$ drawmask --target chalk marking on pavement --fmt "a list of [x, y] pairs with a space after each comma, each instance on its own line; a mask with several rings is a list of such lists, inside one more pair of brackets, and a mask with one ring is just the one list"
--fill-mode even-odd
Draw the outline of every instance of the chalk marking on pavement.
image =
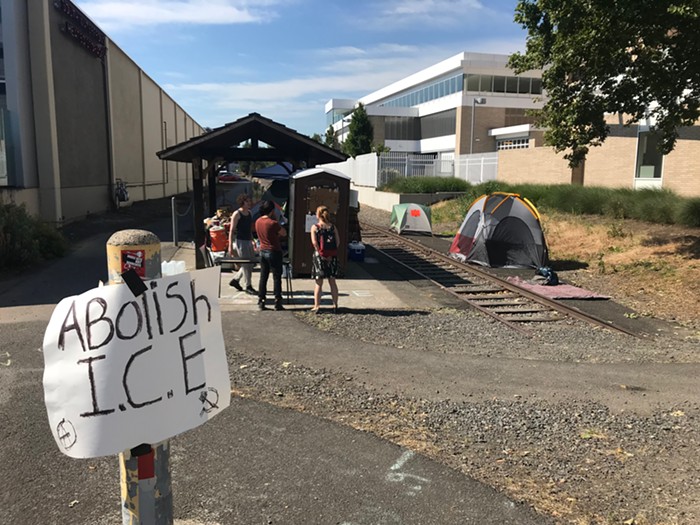
[[356, 296], [359, 297], [372, 297], [373, 295], [370, 291], [364, 290], [355, 290], [351, 292]]
[[389, 469], [389, 471], [386, 476], [386, 481], [394, 483], [411, 483], [407, 488], [406, 494], [411, 496], [415, 495], [422, 490], [422, 484], [430, 483], [429, 479], [414, 474], [399, 472], [406, 463], [414, 456], [414, 452], [410, 451], [404, 451], [399, 459]]

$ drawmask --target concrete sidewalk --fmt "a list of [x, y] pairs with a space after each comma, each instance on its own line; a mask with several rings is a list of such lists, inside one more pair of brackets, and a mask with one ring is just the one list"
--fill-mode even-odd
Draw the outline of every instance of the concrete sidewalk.
[[[429, 307], [435, 305], [430, 299], [416, 293], [416, 288], [402, 281], [394, 281], [389, 285], [372, 277], [366, 267], [378, 265], [380, 261], [368, 256], [363, 263], [348, 261], [345, 276], [339, 280], [339, 309], [359, 310], [378, 307], [392, 309]], [[309, 310], [313, 305], [313, 294], [315, 283], [310, 277], [291, 278], [291, 293], [288, 293], [287, 281], [283, 277], [282, 286], [285, 310]], [[222, 311], [244, 311], [257, 309], [257, 297], [235, 289], [229, 285], [232, 276], [231, 272], [222, 271], [221, 276], [220, 301]], [[172, 243], [162, 243], [162, 260], [175, 260], [184, 261], [189, 272], [195, 268], [195, 253], [192, 243], [182, 243], [175, 247]], [[321, 303], [322, 310], [332, 308], [329, 285], [324, 281], [323, 295]], [[267, 285], [267, 304], [272, 304], [273, 300], [272, 291], [273, 281], [270, 275]], [[253, 271], [252, 281], [255, 289], [259, 289], [259, 268], [257, 264]]]

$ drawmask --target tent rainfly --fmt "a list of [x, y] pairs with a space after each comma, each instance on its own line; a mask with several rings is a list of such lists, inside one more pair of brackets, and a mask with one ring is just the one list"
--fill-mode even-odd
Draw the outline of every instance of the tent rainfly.
[[479, 197], [471, 205], [459, 230], [455, 236], [449, 251], [450, 255], [456, 259], [489, 267], [522, 268], [539, 268], [548, 265], [548, 251], [541, 227], [539, 213], [531, 202], [517, 194], [498, 192]]
[[432, 234], [431, 217], [431, 211], [429, 207], [424, 205], [411, 203], [402, 203], [393, 206], [390, 221], [390, 228], [402, 235], [403, 231], [412, 232], [419, 232]]

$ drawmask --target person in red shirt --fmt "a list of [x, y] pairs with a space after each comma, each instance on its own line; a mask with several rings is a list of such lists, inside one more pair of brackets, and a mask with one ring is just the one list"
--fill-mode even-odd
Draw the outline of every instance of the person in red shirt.
[[275, 206], [272, 201], [267, 200], [262, 202], [260, 209], [261, 216], [255, 223], [255, 228], [260, 245], [260, 278], [258, 292], [258, 309], [267, 310], [266, 304], [267, 282], [271, 271], [273, 276], [273, 292], [275, 300], [275, 310], [284, 310], [282, 303], [282, 284], [283, 252], [281, 247], [280, 238], [286, 237], [287, 232], [274, 217]]

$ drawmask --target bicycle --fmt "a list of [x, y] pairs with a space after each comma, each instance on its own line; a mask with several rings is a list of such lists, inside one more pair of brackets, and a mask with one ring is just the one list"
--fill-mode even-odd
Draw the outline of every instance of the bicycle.
[[119, 210], [120, 203], [125, 202], [129, 200], [128, 190], [125, 182], [121, 178], [116, 178], [114, 186], [114, 193], [113, 200], [115, 208]]

